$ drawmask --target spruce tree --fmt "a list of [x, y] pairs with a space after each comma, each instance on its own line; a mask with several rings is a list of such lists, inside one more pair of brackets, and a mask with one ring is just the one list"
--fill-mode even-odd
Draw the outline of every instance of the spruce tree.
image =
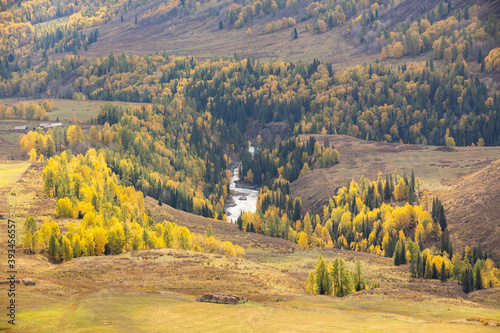
[[239, 230], [243, 230], [243, 221], [241, 213], [237, 220], [237, 223]]
[[394, 254], [394, 265], [397, 266], [401, 265], [401, 243], [398, 241], [396, 245], [395, 251]]
[[417, 267], [417, 277], [419, 278], [423, 278], [424, 276], [424, 266], [422, 258], [422, 257], [419, 253], [417, 260], [418, 260]]
[[224, 27], [224, 25], [221, 19], [219, 22], [219, 30], [222, 30]]
[[54, 261], [58, 261], [59, 247], [59, 243], [57, 237], [57, 236], [54, 231], [53, 231], [50, 236], [48, 246], [48, 252], [49, 258], [53, 260]]
[[437, 267], [436, 266], [434, 262], [432, 264], [432, 279], [438, 279]]
[[427, 279], [433, 278], [432, 277], [432, 271], [430, 261], [426, 259], [425, 268], [424, 278]]
[[447, 223], [446, 219], [443, 205], [440, 203], [439, 202], [440, 207], [439, 216], [439, 223], [441, 227], [441, 230], [444, 231], [447, 229]]
[[386, 180], [384, 188], [384, 198], [385, 200], [389, 200], [391, 197], [391, 193], [389, 177], [390, 176], [386, 175]]
[[480, 290], [483, 289], [481, 274], [480, 266], [479, 268], [478, 265], [475, 269], [475, 271], [474, 286], [476, 290]]
[[440, 281], [443, 282], [447, 282], [447, 276], [446, 269], [444, 261], [443, 262], [441, 268], [440, 277]]
[[462, 288], [465, 293], [468, 293], [472, 291], [473, 289], [473, 282], [471, 281], [472, 275], [472, 273], [469, 267], [466, 267], [466, 268], [463, 273], [462, 278]]
[[406, 257], [406, 253], [405, 244], [402, 240], [401, 242], [401, 246], [400, 261], [401, 264], [406, 264], [407, 262]]
[[366, 283], [362, 275], [361, 268], [361, 263], [359, 259], [357, 260], [356, 260], [354, 277], [355, 283], [355, 290], [358, 291], [365, 289]]

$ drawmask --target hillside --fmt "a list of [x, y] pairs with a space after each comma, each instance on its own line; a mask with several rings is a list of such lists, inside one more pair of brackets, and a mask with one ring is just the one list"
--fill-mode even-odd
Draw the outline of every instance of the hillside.
[[[432, 194], [437, 191], [449, 188], [456, 184], [461, 177], [480, 170], [500, 157], [500, 147], [458, 147], [452, 148], [423, 145], [413, 145], [367, 141], [343, 135], [312, 135], [322, 147], [326, 138], [339, 151], [340, 157], [340, 163], [327, 168], [316, 168], [301, 177], [291, 184], [291, 192], [293, 197], [302, 197], [303, 207], [307, 210], [313, 207], [316, 213], [321, 213], [323, 206], [339, 187], [345, 186], [348, 181], [357, 180], [362, 176], [371, 179], [377, 179], [379, 171], [384, 178], [387, 173], [393, 173], [396, 168], [400, 174], [410, 176], [413, 168], [416, 177], [422, 180], [421, 192], [428, 191]], [[304, 140], [311, 135], [300, 135]]]
[[[326, 138], [340, 153], [340, 163], [327, 168], [316, 168], [302, 176], [291, 184], [291, 196], [302, 198], [303, 208], [307, 211], [311, 209], [317, 214], [322, 215], [323, 207], [338, 188], [346, 185], [348, 181], [357, 180], [362, 176], [371, 179], [377, 179], [379, 171], [385, 179], [386, 173], [393, 173], [396, 168], [400, 174], [410, 176], [413, 168], [415, 176], [422, 180], [421, 192], [428, 191], [431, 199], [435, 194], [442, 197], [451, 231], [452, 238], [462, 244], [477, 245], [480, 239], [485, 248], [498, 253], [499, 225], [495, 207], [490, 205], [498, 198], [499, 190], [498, 171], [500, 147], [457, 147], [453, 148], [418, 145], [407, 145], [371, 142], [341, 135], [313, 135], [322, 146]], [[302, 135], [304, 139], [310, 136]]]
[[186, 227], [194, 233], [204, 234], [209, 223], [211, 225], [218, 239], [230, 241], [245, 248], [250, 247], [250, 248], [267, 250], [273, 252], [289, 252], [297, 245], [288, 241], [278, 238], [267, 237], [263, 235], [254, 233], [247, 233], [239, 230], [236, 225], [223, 221], [219, 221], [199, 216], [175, 209], [167, 205], [158, 206], [158, 201], [147, 196], [145, 203], [147, 208], [151, 210], [155, 219], [159, 221], [165, 220], [173, 222]]
[[[297, 62], [310, 62], [314, 59], [331, 62], [335, 68], [343, 68], [377, 60], [383, 60], [380, 55], [381, 47], [366, 44], [358, 38], [359, 28], [349, 31], [347, 23], [357, 17], [347, 14], [346, 22], [335, 26], [319, 34], [313, 28], [318, 16], [318, 12], [311, 16], [307, 4], [300, 2], [296, 11], [286, 8], [280, 8], [276, 14], [252, 16], [246, 20], [243, 28], [236, 28], [227, 17], [231, 2], [224, 1], [203, 3], [195, 9], [174, 9], [162, 14], [152, 15], [161, 2], [154, 1], [148, 4], [123, 14], [123, 21], [118, 16], [99, 27], [99, 39], [90, 45], [80, 55], [90, 58], [107, 56], [110, 52], [142, 55], [158, 51], [176, 55], [184, 55], [203, 60], [216, 56], [231, 57], [236, 53], [242, 58], [254, 58], [264, 61], [275, 59]], [[420, 2], [406, 0], [393, 2], [387, 1], [378, 1], [386, 5], [381, 7], [378, 19], [382, 27], [393, 28], [399, 23], [410, 22], [418, 19], [437, 7], [443, 1], [431, 0]], [[489, 1], [481, 0], [473, 3], [481, 6], [480, 17], [485, 20], [489, 15], [500, 11], [499, 5]], [[290, 27], [269, 33], [265, 33], [266, 27], [271, 23], [291, 16], [297, 23]], [[407, 56], [400, 59], [386, 59], [385, 62], [398, 64], [414, 61], [427, 60], [432, 57], [432, 52], [427, 52], [417, 56]], [[471, 5], [471, 1], [451, 0], [453, 10], [459, 10]], [[60, 59], [67, 53], [50, 55], [50, 59]], [[298, 38], [294, 40], [290, 35], [294, 27], [298, 33]], [[219, 21], [224, 22], [224, 29], [219, 30]], [[368, 10], [360, 9], [359, 14], [367, 14]], [[234, 4], [242, 6], [246, 4], [235, 0]], [[373, 22], [366, 27], [373, 28]], [[375, 34], [372, 31], [371, 41]]]
[[492, 162], [481, 170], [464, 177], [451, 189], [440, 191], [439, 195], [445, 206], [451, 235], [453, 239], [463, 244], [481, 245], [484, 250], [491, 250], [498, 257], [500, 254], [500, 219], [498, 215], [499, 210], [497, 204], [500, 200], [500, 160]]
[[[213, 332], [235, 326], [234, 317], [252, 332], [270, 329], [274, 331], [299, 331], [315, 327], [319, 332], [330, 328], [332, 318], [338, 320], [342, 329], [374, 327], [415, 330], [425, 327], [441, 331], [481, 331], [489, 328], [479, 323], [479, 318], [487, 318], [489, 326], [495, 326], [500, 320], [500, 314], [496, 302], [500, 290], [496, 288], [464, 294], [459, 284], [410, 278], [407, 265], [395, 267], [392, 259], [366, 253], [331, 249], [299, 250], [287, 241], [258, 234], [239, 231], [236, 225], [196, 216], [164, 205], [159, 207], [156, 200], [146, 197], [146, 208], [151, 209], [154, 220], [166, 219], [188, 227], [195, 233], [204, 233], [208, 224], [212, 225], [217, 238], [228, 240], [245, 247], [246, 253], [241, 257], [228, 257], [223, 255], [176, 249], [151, 249], [129, 252], [117, 255], [81, 257], [59, 264], [50, 263], [44, 254], [27, 255], [20, 246], [17, 256], [19, 278], [31, 277], [38, 283], [35, 287], [18, 286], [16, 303], [23, 307], [18, 314], [17, 322], [24, 331], [40, 330], [39, 323], [42, 319], [48, 323], [41, 331], [70, 330], [77, 328], [104, 331], [131, 330], [139, 319], [144, 330], [157, 330], [167, 318], [171, 318], [168, 323], [175, 332], [202, 327]], [[379, 287], [353, 294], [342, 299], [305, 294], [308, 271], [314, 269], [319, 253], [328, 261], [343, 257], [349, 269], [353, 269], [355, 260], [361, 260], [364, 275], [368, 282], [374, 281]], [[54, 201], [46, 199], [42, 193], [41, 164], [34, 164], [20, 180], [14, 175], [10, 206], [11, 216], [20, 221], [37, 211], [37, 216], [53, 218]], [[198, 303], [193, 298], [207, 292], [228, 292], [248, 297], [251, 302], [237, 307]], [[196, 322], [186, 321], [182, 316], [187, 312], [196, 313]], [[58, 219], [63, 231], [73, 219]], [[276, 320], [276, 316], [288, 319], [286, 324]], [[7, 298], [0, 298], [0, 305], [5, 306]], [[1, 321], [0, 328], [7, 328], [6, 323]], [[6, 220], [1, 220], [2, 228], [6, 227]], [[24, 235], [19, 227], [19, 239]], [[5, 231], [0, 240], [6, 241]], [[2, 259], [7, 254], [2, 250]]]

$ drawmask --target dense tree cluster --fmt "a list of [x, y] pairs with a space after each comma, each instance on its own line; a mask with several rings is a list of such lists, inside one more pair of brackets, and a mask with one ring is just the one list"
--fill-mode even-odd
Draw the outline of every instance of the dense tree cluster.
[[[280, 177], [286, 180], [290, 183], [309, 170], [315, 161], [321, 160], [325, 166], [338, 163], [340, 158], [337, 151], [333, 147], [321, 148], [319, 144], [314, 137], [310, 137], [306, 142], [302, 142], [297, 136], [283, 141], [279, 136], [271, 142], [270, 146], [265, 148], [261, 146], [257, 148], [253, 155], [246, 151], [244, 151], [241, 157], [242, 163], [239, 170], [241, 178], [245, 178], [248, 182], [258, 185], [272, 186], [276, 178]], [[329, 155], [330, 151], [328, 148], [332, 148], [331, 156]]]
[[[37, 53], [43, 54], [44, 61], [49, 53], [61, 53], [71, 51], [75, 53], [96, 41], [98, 37], [98, 26], [121, 14], [150, 2], [149, 0], [107, 0], [91, 1], [87, 0], [77, 1], [50, 1], [31, 0], [22, 3], [16, 2], [6, 5], [0, 16], [0, 57], [9, 67], [9, 71], [17, 71], [25, 65], [30, 68], [30, 56]], [[20, 60], [25, 56], [29, 56], [27, 61]], [[64, 19], [56, 21], [59, 17]], [[90, 28], [96, 28], [89, 31]]]
[[[495, 263], [486, 253], [483, 254], [480, 246], [472, 249], [467, 245], [462, 254], [454, 252], [449, 246], [448, 251], [444, 250], [439, 251], [430, 249], [424, 249], [417, 243], [409, 239], [405, 242], [401, 242], [402, 251], [396, 251], [394, 258], [395, 264], [401, 264], [408, 263], [411, 276], [415, 278], [434, 279], [438, 279], [442, 282], [453, 281], [460, 283], [464, 292], [468, 292], [479, 289], [495, 287], [500, 285], [500, 273]], [[403, 261], [397, 260], [399, 255]]]
[[285, 16], [281, 19], [268, 24], [263, 32], [264, 34], [268, 34], [274, 32], [285, 29], [292, 26], [296, 23], [295, 19], [291, 17], [286, 18]]
[[[43, 129], [39, 129], [36, 131], [30, 131], [26, 134], [20, 135], [19, 140], [21, 150], [29, 154], [31, 160], [35, 160], [38, 155], [43, 161], [43, 157], [52, 157], [68, 148], [77, 149], [85, 140], [83, 132], [78, 124], [67, 127], [56, 127], [48, 129], [45, 133]], [[95, 127], [90, 128], [89, 142], [97, 142], [100, 138], [101, 132]]]
[[49, 159], [43, 172], [44, 192], [49, 196], [57, 197], [56, 214], [59, 218], [79, 219], [79, 223], [69, 222], [66, 235], [62, 235], [57, 222], [48, 220], [44, 221], [40, 229], [36, 231], [36, 224], [30, 219], [26, 220], [24, 244], [32, 252], [45, 249], [52, 260], [59, 262], [84, 255], [118, 254], [125, 251], [151, 248], [172, 247], [224, 254], [233, 256], [240, 255], [244, 252], [242, 248], [235, 246], [230, 242], [217, 241], [212, 234], [206, 237], [202, 235], [192, 235], [188, 229], [166, 221], [154, 223], [151, 212], [144, 209], [144, 199], [142, 193], [125, 184], [107, 165], [104, 151], [98, 152], [91, 148], [85, 155], [73, 156], [69, 150]]
[[496, 48], [492, 50], [491, 50], [489, 54], [484, 59], [485, 68], [486, 72], [490, 72], [494, 71], [496, 72], [500, 72], [500, 48]]
[[[413, 189], [417, 188], [406, 176], [400, 177], [396, 171], [393, 175], [387, 175], [385, 181], [380, 174], [377, 182], [371, 182], [363, 177], [358, 184], [353, 181], [338, 190], [338, 194], [331, 198], [328, 205], [324, 207], [323, 222], [320, 216], [308, 213], [301, 214], [301, 201], [297, 198], [293, 199], [289, 197], [289, 183], [280, 175], [271, 188], [265, 187], [259, 193], [256, 213], [243, 213], [237, 221], [241, 229], [287, 239], [298, 244], [302, 248], [333, 247], [372, 253], [389, 257], [393, 257], [398, 241], [402, 243], [406, 235], [412, 235], [420, 244], [431, 243], [440, 239], [441, 229], [439, 223], [433, 221], [432, 215], [427, 210], [429, 206], [426, 193], [422, 199], [422, 206], [409, 204], [409, 200], [416, 202], [420, 194]], [[393, 201], [400, 205], [406, 202], [404, 206], [390, 206]], [[418, 179], [412, 181], [417, 183]]]
[[495, 93], [489, 97], [486, 87], [476, 78], [470, 75], [464, 62], [458, 61], [450, 66], [435, 69], [433, 63], [414, 63], [395, 68], [379, 63], [370, 64], [335, 72], [328, 63], [322, 64], [316, 60], [309, 64], [278, 61], [264, 64], [249, 59], [235, 60], [217, 58], [200, 63], [191, 58], [173, 58], [163, 54], [148, 55], [141, 57], [133, 55], [110, 56], [90, 61], [69, 57], [57, 62], [39, 66], [14, 80], [0, 81], [0, 95], [24, 94], [21, 88], [30, 93], [39, 94], [50, 88], [55, 89], [66, 75], [76, 69], [78, 74], [73, 86], [76, 93], [90, 99], [148, 102], [168, 106], [177, 111], [188, 105], [200, 112], [209, 112], [212, 116], [223, 120], [228, 127], [235, 123], [242, 133], [249, 117], [262, 122], [284, 121], [298, 133], [331, 133], [346, 134], [371, 140], [442, 145], [451, 137], [458, 146], [476, 144], [483, 141], [487, 146], [500, 143], [500, 100]]
[[230, 131], [221, 120], [216, 120], [207, 112], [199, 115], [191, 103], [184, 105], [184, 101], [176, 99], [173, 103], [162, 105], [137, 106], [125, 108], [108, 105], [104, 106], [98, 116], [96, 122], [104, 125], [103, 130], [104, 145], [108, 146], [106, 158], [108, 164], [115, 173], [119, 175], [127, 185], [132, 185], [138, 190], [175, 208], [209, 217], [224, 219], [224, 201], [228, 195], [231, 172], [229, 171], [230, 159], [224, 152]]
[[407, 55], [412, 56], [432, 50], [434, 59], [443, 59], [446, 65], [458, 60], [476, 60], [482, 63], [482, 54], [490, 49], [494, 44], [500, 40], [497, 32], [500, 28], [500, 23], [496, 15], [492, 14], [487, 20], [478, 20], [479, 10], [477, 6], [473, 6], [455, 12], [445, 18], [436, 20], [436, 17], [440, 18], [448, 14], [447, 9], [443, 9], [445, 13], [431, 14], [441, 9], [432, 10], [427, 16], [415, 21], [398, 24], [394, 29], [386, 29], [380, 32], [380, 37], [372, 42], [382, 45], [382, 58], [400, 58]]
[[5, 119], [14, 118], [32, 120], [32, 119], [41, 120], [47, 120], [47, 112], [53, 111], [54, 105], [52, 100], [45, 100], [45, 101], [36, 103], [32, 101], [28, 103], [21, 102], [10, 107], [0, 102], [0, 119]]
[[355, 271], [353, 272], [347, 269], [344, 259], [338, 258], [333, 261], [334, 262], [327, 265], [322, 255], [320, 254], [316, 268], [309, 273], [307, 289], [308, 292], [341, 297], [345, 296], [353, 292], [362, 290], [368, 287], [362, 274], [361, 263], [358, 259], [355, 264]]

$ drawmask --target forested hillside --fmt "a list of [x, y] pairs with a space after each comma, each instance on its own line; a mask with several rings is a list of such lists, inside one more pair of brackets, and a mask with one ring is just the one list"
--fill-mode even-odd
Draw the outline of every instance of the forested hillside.
[[265, 123], [284, 120], [295, 133], [329, 133], [346, 134], [370, 140], [441, 145], [468, 145], [475, 144], [498, 145], [500, 121], [499, 113], [500, 103], [496, 93], [491, 94], [476, 76], [469, 74], [466, 62], [460, 61], [441, 67], [435, 66], [432, 61], [392, 67], [379, 62], [339, 71], [333, 70], [330, 63], [322, 64], [316, 60], [310, 64], [282, 62], [263, 63], [249, 59], [215, 59], [201, 63], [192, 58], [178, 58], [159, 53], [142, 57], [111, 54], [107, 57], [90, 61], [71, 55], [62, 60], [37, 66], [13, 80], [4, 79], [0, 84], [0, 93], [4, 96], [46, 96], [49, 90], [53, 95], [70, 74], [73, 78], [73, 93], [66, 97], [152, 103], [161, 107], [160, 111], [172, 109], [174, 116], [183, 109], [192, 110], [198, 113], [209, 112], [213, 117], [223, 120], [227, 127], [235, 125], [244, 133], [247, 116]]
[[[313, 303], [326, 310], [332, 298], [311, 302], [308, 293], [342, 297], [355, 292], [354, 307], [364, 297], [379, 303], [382, 294], [425, 295], [421, 300], [431, 304], [437, 296], [445, 298], [446, 307], [461, 298], [479, 297], [478, 304], [493, 304], [500, 285], [497, 220], [494, 203], [498, 196], [498, 147], [500, 143], [500, 35], [499, 4], [486, 1], [438, 0], [413, 1], [407, 0], [216, 0], [195, 2], [190, 0], [67, 0], [0, 0], [0, 146], [9, 156], [0, 156], [0, 170], [6, 170], [6, 181], [0, 181], [2, 217], [19, 219], [17, 240], [23, 260], [21, 272], [33, 271], [42, 282], [34, 297], [56, 285], [61, 294], [83, 295], [91, 291], [88, 285], [101, 283], [113, 290], [168, 292], [190, 295], [223, 289], [248, 296], [254, 302], [282, 303], [299, 310]], [[229, 208], [248, 198], [236, 188], [253, 191], [252, 211], [242, 211], [234, 224], [228, 223]], [[489, 323], [489, 319], [466, 319], [448, 314], [432, 314], [453, 324]], [[18, 143], [22, 164], [14, 158], [11, 148]], [[477, 313], [468, 302], [464, 313]], [[110, 266], [118, 268], [111, 278]]]

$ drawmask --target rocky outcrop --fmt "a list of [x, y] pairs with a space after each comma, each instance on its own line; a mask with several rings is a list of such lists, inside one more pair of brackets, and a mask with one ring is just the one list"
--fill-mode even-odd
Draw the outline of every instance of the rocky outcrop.
[[263, 128], [261, 123], [256, 121], [248, 126], [245, 133], [245, 138], [251, 141], [254, 146], [258, 145], [257, 144], [256, 139], [259, 134], [264, 145], [270, 144], [268, 143], [274, 140], [279, 135], [281, 139], [287, 138], [290, 134], [290, 130], [287, 125], [283, 122], [274, 122], [266, 124]]
[[247, 302], [249, 300], [246, 298], [234, 295], [221, 293], [208, 293], [201, 296], [203, 297], [198, 297], [196, 300], [200, 302], [207, 302], [223, 304], [238, 304]]

